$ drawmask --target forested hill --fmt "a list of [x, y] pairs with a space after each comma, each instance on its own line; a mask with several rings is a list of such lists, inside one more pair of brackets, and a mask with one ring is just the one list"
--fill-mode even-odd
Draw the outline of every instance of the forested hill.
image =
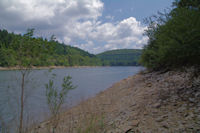
[[119, 49], [117, 50], [113, 50], [104, 52], [97, 55], [97, 57], [98, 57], [102, 60], [103, 64], [103, 65], [114, 66], [132, 66], [139, 65], [138, 61], [140, 57], [141, 53], [141, 50], [137, 49]]
[[22, 66], [83, 66], [102, 65], [101, 60], [94, 55], [87, 52], [78, 48], [66, 45], [57, 41], [56, 41], [54, 36], [52, 36], [50, 40], [45, 39], [41, 37], [37, 38], [33, 37], [33, 35], [34, 29], [29, 29], [26, 34], [22, 35], [18, 34], [10, 33], [9, 34], [7, 30], [1, 30], [0, 28], [0, 67]]

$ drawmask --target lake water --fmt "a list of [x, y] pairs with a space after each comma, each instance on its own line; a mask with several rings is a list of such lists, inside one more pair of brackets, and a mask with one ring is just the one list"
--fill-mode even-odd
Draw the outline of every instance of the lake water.
[[[109, 87], [114, 83], [137, 73], [144, 68], [142, 67], [91, 67], [89, 68], [73, 68], [53, 69], [50, 73], [50, 71], [46, 69], [40, 70], [33, 70], [26, 76], [25, 91], [25, 114], [29, 114], [27, 120], [28, 121], [38, 120], [39, 121], [44, 120], [48, 115], [48, 107], [46, 103], [45, 90], [45, 85], [51, 78], [53, 73], [55, 74], [54, 83], [57, 88], [61, 88], [62, 81], [64, 76], [70, 75], [72, 78], [73, 85], [77, 86], [75, 89], [70, 91], [67, 96], [66, 100], [65, 107], [70, 107], [77, 104], [81, 101], [90, 97], [104, 90]], [[19, 108], [20, 102], [20, 97], [21, 75], [20, 71], [0, 71], [0, 120], [3, 119], [5, 123], [9, 123], [9, 125], [14, 125], [18, 120]]]

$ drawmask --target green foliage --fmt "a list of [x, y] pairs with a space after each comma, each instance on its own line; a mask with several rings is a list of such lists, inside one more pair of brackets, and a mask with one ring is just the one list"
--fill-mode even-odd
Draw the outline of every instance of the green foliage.
[[[55, 133], [57, 127], [59, 122], [60, 118], [59, 114], [61, 110], [61, 107], [64, 103], [64, 101], [67, 95], [70, 90], [75, 89], [75, 86], [72, 85], [72, 81], [70, 80], [73, 79], [69, 76], [63, 78], [62, 88], [60, 90], [54, 86], [54, 81], [51, 79], [48, 84], [45, 84], [46, 90], [46, 94], [47, 102], [49, 109], [51, 113], [52, 119], [53, 119], [51, 123], [52, 125], [52, 133]], [[55, 76], [55, 75], [56, 74], [52, 75]]]
[[108, 66], [134, 66], [139, 65], [138, 61], [140, 57], [141, 53], [141, 50], [137, 49], [120, 49], [118, 50], [113, 50], [104, 52], [97, 55], [101, 60], [102, 58], [103, 65]]
[[34, 33], [34, 29], [28, 29], [26, 34], [22, 35], [18, 35], [13, 33], [9, 33], [5, 30], [0, 30], [0, 66], [2, 67], [19, 66], [27, 67], [36, 66], [54, 66], [52, 65], [59, 66], [85, 66], [102, 65], [101, 60], [99, 59], [94, 55], [75, 47], [69, 46], [62, 43], [59, 43], [56, 39], [54, 35], [52, 36], [51, 37], [49, 41], [40, 37], [37, 38], [33, 37]]
[[[160, 14], [154, 21], [150, 21], [150, 24], [146, 33], [148, 35], [149, 39], [148, 45], [144, 47], [141, 58], [141, 63], [145, 66], [152, 69], [159, 69], [166, 68], [179, 67], [189, 65], [200, 65], [200, 36], [200, 11], [198, 7], [200, 6], [196, 4], [194, 8], [190, 1], [186, 1], [182, 0], [175, 3], [174, 5], [178, 5], [170, 13]], [[187, 6], [189, 2], [190, 6]]]
[[51, 112], [53, 115], [57, 115], [59, 112], [62, 104], [63, 104], [67, 94], [69, 91], [75, 88], [72, 84], [71, 78], [72, 79], [70, 76], [66, 76], [68, 77], [64, 77], [62, 85], [62, 88], [59, 92], [59, 89], [54, 86], [54, 81], [51, 79], [48, 84], [45, 84], [46, 90], [47, 103]]
[[190, 9], [194, 9], [199, 10], [200, 8], [200, 1], [198, 0], [177, 0], [177, 1], [173, 3], [175, 7], [176, 6], [180, 8], [182, 7]]

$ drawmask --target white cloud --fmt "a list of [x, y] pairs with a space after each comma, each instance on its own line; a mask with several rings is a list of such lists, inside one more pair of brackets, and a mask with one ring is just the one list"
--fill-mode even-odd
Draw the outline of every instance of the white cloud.
[[[131, 17], [126, 19], [125, 19], [120, 22], [116, 24], [108, 23], [102, 23], [94, 21], [94, 22], [90, 21], [82, 22], [83, 23], [78, 22], [74, 24], [73, 23], [73, 28], [71, 28], [70, 32], [67, 33], [67, 36], [71, 36], [69, 37], [75, 42], [77, 38], [81, 39], [82, 40], [87, 40], [94, 41], [97, 43], [92, 45], [89, 43], [85, 42], [83, 46], [83, 44], [79, 45], [76, 45], [84, 49], [93, 53], [96, 53], [101, 52], [105, 50], [117, 49], [122, 48], [136, 48], [141, 49], [147, 42], [147, 37], [143, 36], [144, 31], [147, 27], [141, 25], [135, 18]], [[98, 47], [101, 46], [100, 48]]]
[[71, 39], [69, 37], [65, 36], [64, 38], [64, 42], [67, 44], [70, 44]]
[[76, 46], [87, 51], [93, 51], [94, 49], [94, 43], [91, 41], [87, 41], [86, 43], [78, 45], [74, 45]]
[[[76, 21], [81, 19], [85, 20], [86, 19], [96, 19], [101, 15], [103, 8], [103, 3], [99, 0], [1, 0], [0, 3], [0, 10], [1, 24], [6, 26], [7, 27], [13, 27], [17, 26], [21, 28], [27, 25], [28, 26], [36, 26], [40, 28], [46, 27], [51, 28], [59, 28], [66, 24], [68, 22]], [[45, 25], [47, 26], [42, 26]]]
[[[38, 35], [49, 36], [53, 34], [60, 40], [65, 42], [66, 44], [70, 44], [76, 46], [93, 53], [98, 53], [106, 50], [122, 48], [142, 48], [145, 43], [147, 42], [147, 38], [142, 35], [146, 27], [144, 26], [138, 21], [134, 17], [130, 17], [123, 20], [114, 24], [115, 23], [107, 22], [103, 23], [98, 19], [102, 15], [104, 4], [99, 0], [0, 0], [0, 25], [4, 28], [8, 29], [11, 31], [24, 32], [28, 28], [32, 27], [36, 28], [36, 32], [39, 28]], [[112, 20], [115, 16], [108, 16], [104, 17]], [[120, 12], [123, 10], [119, 10]]]

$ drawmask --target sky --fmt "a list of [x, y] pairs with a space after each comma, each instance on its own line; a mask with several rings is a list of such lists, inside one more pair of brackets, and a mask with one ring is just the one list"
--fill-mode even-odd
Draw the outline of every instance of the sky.
[[173, 0], [0, 0], [0, 29], [6, 29], [10, 32], [19, 33], [24, 34], [28, 28], [35, 28], [35, 36], [41, 36], [49, 39], [51, 35], [55, 35], [59, 42], [78, 47], [91, 53], [96, 54], [108, 50], [130, 48], [138, 49], [142, 49], [144, 45], [147, 45], [148, 37], [144, 36], [144, 30], [147, 29], [147, 25], [142, 22], [146, 18], [156, 14], [159, 11], [163, 11], [171, 7]]

